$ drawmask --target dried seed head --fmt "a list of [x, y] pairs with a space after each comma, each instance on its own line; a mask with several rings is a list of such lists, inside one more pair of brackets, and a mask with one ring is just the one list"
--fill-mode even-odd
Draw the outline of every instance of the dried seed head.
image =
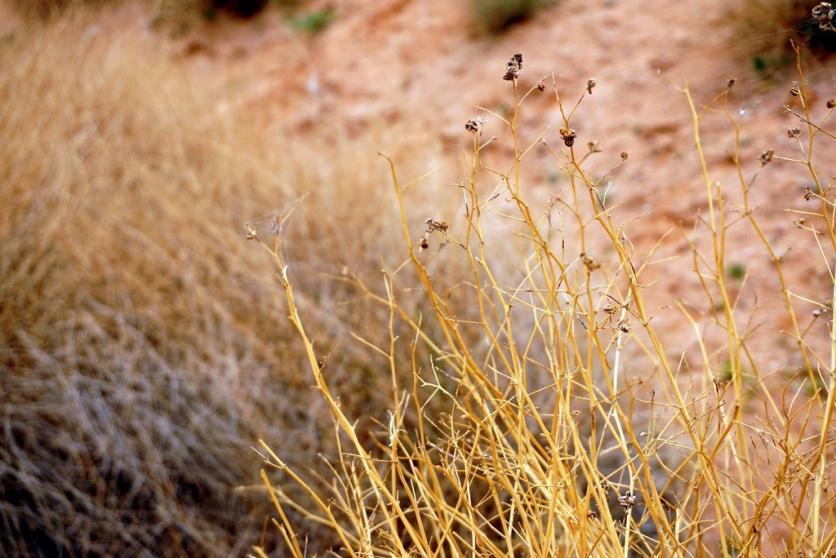
[[588, 94], [592, 94], [592, 90], [594, 89], [597, 84], [597, 82], [595, 78], [590, 78], [587, 80], [586, 89], [588, 93]]
[[829, 110], [830, 109], [836, 108], [836, 99], [828, 99], [828, 101], [826, 102], [826, 106]]
[[628, 323], [626, 322], [621, 322], [618, 326], [620, 331], [625, 334], [630, 332], [630, 327]]
[[587, 143], [588, 149], [590, 153], [598, 153], [602, 151], [598, 144], [598, 142], [594, 140], [592, 140]]
[[485, 120], [481, 117], [477, 117], [477, 118], [469, 120], [465, 123], [465, 129], [469, 132], [473, 134], [481, 134], [483, 130], [485, 124]]
[[762, 165], [765, 165], [771, 162], [773, 158], [774, 154], [774, 149], [770, 149], [765, 151], [760, 155], [760, 161]]
[[817, 308], [813, 310], [812, 314], [814, 318], [816, 318], [820, 317], [822, 313], [821, 309]]
[[797, 97], [801, 96], [801, 92], [799, 84], [797, 81], [793, 81], [792, 86], [790, 90], [790, 94]]
[[803, 196], [805, 201], [809, 201], [813, 196], [813, 191], [808, 187], [805, 188], [804, 196]]
[[727, 84], [727, 88], [730, 89], [736, 84], [736, 78], [732, 77], [733, 78], [728, 79]]
[[419, 245], [421, 250], [425, 250], [429, 248], [429, 244], [428, 239], [426, 233], [421, 239]]
[[519, 53], [513, 55], [511, 59], [506, 63], [506, 71], [503, 77], [504, 80], [508, 81], [512, 81], [518, 79], [519, 73], [523, 68], [523, 64], [522, 55]]
[[632, 492], [627, 492], [622, 495], [620, 495], [618, 499], [619, 503], [624, 509], [628, 511], [635, 505], [636, 501], [636, 497]]
[[788, 137], [794, 139], [799, 137], [801, 131], [798, 127], [794, 127], [787, 130]]
[[626, 151], [622, 151], [624, 152], [621, 152], [620, 157], [622, 161], [626, 161], [628, 159], [629, 155]]
[[425, 222], [427, 226], [427, 233], [431, 233], [435, 231], [439, 231], [445, 234], [450, 226], [445, 222], [436, 220], [432, 218], [428, 218]]
[[581, 254], [583, 264], [585, 265], [590, 272], [594, 271], [600, 268], [601, 264], [597, 262], [591, 257], [585, 254]]
[[559, 131], [560, 135], [563, 140], [565, 145], [569, 147], [573, 146], [576, 138], [577, 138], [577, 134], [575, 130], [570, 128], [561, 128]]
[[545, 89], [545, 85], [541, 80], [536, 86], [536, 88], [539, 90], [537, 91], [543, 92]]
[[836, 31], [836, 27], [834, 25], [836, 22], [836, 10], [834, 10], [832, 4], [828, 2], [822, 2], [812, 8], [811, 15], [816, 21], [820, 29], [824, 31]]

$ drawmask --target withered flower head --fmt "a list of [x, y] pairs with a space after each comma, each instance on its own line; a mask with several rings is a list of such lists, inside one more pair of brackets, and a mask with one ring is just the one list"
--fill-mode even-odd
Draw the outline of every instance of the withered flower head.
[[431, 233], [435, 231], [439, 231], [445, 234], [450, 226], [444, 221], [439, 221], [432, 218], [428, 218], [425, 222], [427, 226], [427, 233]]
[[589, 256], [584, 253], [581, 254], [583, 264], [585, 265], [590, 272], [594, 271], [600, 268], [601, 264], [599, 263], [593, 258]]
[[565, 145], [569, 147], [573, 146], [576, 138], [577, 138], [577, 133], [574, 129], [568, 128], [561, 128], [559, 131], [560, 135], [563, 140]]
[[811, 15], [816, 21], [821, 31], [836, 31], [834, 24], [836, 21], [836, 10], [834, 10], [832, 4], [828, 2], [822, 2], [812, 8]]
[[521, 53], [516, 53], [506, 64], [506, 71], [503, 77], [504, 80], [509, 81], [518, 79], [520, 70], [523, 68], [523, 62]]
[[625, 494], [621, 495], [618, 499], [619, 503], [624, 509], [629, 511], [636, 503], [636, 496], [630, 492], [626, 492]]
[[588, 94], [592, 94], [592, 90], [594, 89], [597, 84], [597, 82], [595, 78], [589, 78], [587, 81], [586, 87]]
[[774, 150], [772, 149], [768, 149], [761, 154], [760, 159], [761, 164], [764, 165], [770, 163], [773, 158], [774, 154]]
[[482, 117], [477, 117], [477, 118], [469, 120], [465, 123], [465, 129], [469, 132], [473, 134], [481, 134], [484, 127], [485, 121]]

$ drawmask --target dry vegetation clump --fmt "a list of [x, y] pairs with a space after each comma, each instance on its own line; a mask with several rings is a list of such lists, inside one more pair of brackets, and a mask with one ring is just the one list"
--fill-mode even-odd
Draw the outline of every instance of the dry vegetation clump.
[[[268, 4], [268, 0], [153, 0], [155, 19], [159, 21], [169, 20], [180, 21], [196, 16], [202, 16], [206, 18], [213, 18], [219, 11], [236, 17], [247, 18], [254, 16], [263, 10]], [[122, 0], [10, 0], [16, 11], [26, 19], [47, 20], [71, 10], [76, 10], [80, 8], [99, 8], [125, 2]]]
[[823, 3], [816, 0], [749, 0], [735, 4], [731, 9], [730, 19], [735, 23], [735, 40], [746, 45], [745, 55], [749, 57], [750, 66], [762, 77], [770, 77], [780, 69], [790, 67], [796, 58], [789, 41], [803, 46], [806, 51], [819, 58], [830, 56], [836, 51], [836, 34], [812, 14], [814, 10]]
[[[398, 216], [385, 208], [385, 172], [362, 158], [372, 151], [361, 138], [350, 144], [335, 131], [329, 143], [311, 145], [277, 140], [274, 132], [258, 127], [258, 112], [222, 111], [170, 63], [163, 44], [141, 25], [115, 34], [83, 17], [70, 15], [45, 27], [32, 27], [0, 48], [0, 200], [0, 425], [0, 555], [108, 555], [237, 556], [256, 541], [269, 548], [275, 532], [261, 533], [267, 500], [258, 485], [258, 459], [250, 448], [260, 436], [281, 448], [297, 466], [324, 469], [316, 454], [331, 452], [332, 442], [319, 436], [323, 411], [302, 370], [304, 347], [281, 320], [269, 266], [245, 236], [244, 221], [265, 232], [274, 229], [274, 208], [295, 207], [294, 225], [285, 235], [291, 275], [297, 279], [299, 304], [318, 329], [317, 346], [326, 354], [332, 390], [346, 394], [341, 403], [357, 415], [384, 421], [382, 379], [372, 351], [356, 345], [351, 333], [376, 342], [386, 334], [387, 311], [364, 303], [364, 294], [352, 285], [354, 272], [368, 282], [378, 278], [382, 254], [394, 252]], [[331, 540], [325, 532], [311, 548]]]
[[[282, 238], [259, 239], [276, 264], [290, 319], [306, 347], [308, 369], [334, 419], [342, 452], [332, 463], [334, 479], [324, 491], [263, 440], [260, 445], [265, 464], [263, 478], [275, 506], [272, 522], [286, 542], [288, 556], [305, 557], [305, 533], [288, 514], [298, 512], [335, 533], [340, 543], [331, 556], [832, 556], [836, 547], [836, 501], [834, 495], [836, 325], [831, 317], [836, 297], [836, 206], [830, 169], [817, 170], [813, 153], [834, 147], [829, 124], [834, 101], [812, 103], [800, 63], [790, 108], [798, 125], [788, 131], [793, 152], [771, 150], [751, 160], [741, 158], [740, 123], [728, 106], [728, 88], [703, 107], [684, 88], [682, 109], [694, 119], [694, 186], [705, 192], [706, 214], [694, 218], [693, 270], [705, 292], [705, 305], [669, 303], [680, 327], [692, 329], [699, 348], [695, 360], [667, 344], [671, 326], [660, 327], [647, 299], [654, 295], [653, 269], [665, 273], [666, 260], [634, 249], [628, 227], [603, 200], [606, 175], [598, 180], [587, 171], [590, 157], [609, 157], [612, 170], [631, 163], [628, 153], [608, 154], [587, 143], [572, 124], [589, 91], [567, 99], [562, 85], [552, 83], [556, 109], [562, 117], [561, 127], [524, 140], [518, 126], [528, 97], [543, 87], [520, 88], [524, 60], [518, 53], [505, 68], [514, 104], [507, 119], [490, 113], [491, 132], [506, 127], [496, 138], [486, 132], [486, 119], [470, 119], [464, 126], [473, 139], [460, 189], [460, 223], [426, 223], [428, 235], [447, 234], [454, 257], [466, 270], [452, 289], [439, 287], [422, 248], [428, 236], [412, 222], [409, 196], [421, 191], [421, 180], [406, 180], [389, 158], [393, 197], [399, 207], [408, 262], [433, 306], [431, 314], [416, 315], [401, 304], [396, 286], [411, 282], [401, 266], [386, 273], [387, 294], [377, 300], [392, 316], [388, 339], [376, 347], [390, 369], [389, 425], [371, 447], [330, 387], [313, 340], [317, 330], [300, 307], [296, 280], [284, 270], [294, 262], [284, 250]], [[792, 164], [809, 184], [803, 222], [811, 252], [829, 277], [826, 301], [803, 299], [788, 282], [783, 256], [759, 221], [749, 193], [778, 164]], [[727, 272], [730, 231], [744, 228], [766, 262], [775, 292], [759, 294], [781, 308], [781, 321], [755, 325], [738, 304], [745, 288]], [[703, 149], [702, 119], [719, 112], [737, 133], [729, 149], [739, 182], [721, 185], [715, 180]], [[535, 150], [545, 151], [567, 180], [546, 206], [529, 202], [536, 196], [524, 170]], [[756, 351], [751, 338], [761, 328], [772, 342], [787, 336], [793, 341], [800, 368], [792, 378], [775, 376], [772, 350]], [[317, 506], [305, 509], [287, 491], [292, 482], [309, 492]], [[827, 328], [812, 328], [799, 312], [813, 304]], [[494, 156], [496, 143], [514, 146], [510, 163]], [[437, 417], [421, 413], [430, 403], [448, 410]], [[467, 302], [476, 314], [463, 319], [458, 310]], [[399, 321], [412, 329], [411, 336], [395, 333]], [[413, 353], [407, 360], [398, 356], [404, 348]], [[417, 424], [404, 422], [411, 411]]]
[[537, 11], [550, 4], [554, 0], [471, 0], [472, 10], [474, 21], [478, 30], [488, 33], [499, 33], [518, 23], [522, 22], [534, 16]]

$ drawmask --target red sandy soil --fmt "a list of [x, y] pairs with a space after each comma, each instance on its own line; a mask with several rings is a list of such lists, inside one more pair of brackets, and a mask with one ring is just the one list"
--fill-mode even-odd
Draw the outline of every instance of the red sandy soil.
[[[334, 7], [334, 23], [315, 37], [290, 30], [276, 11], [251, 23], [212, 26], [181, 41], [180, 56], [201, 74], [211, 74], [222, 105], [242, 102], [275, 125], [299, 134], [322, 133], [344, 127], [354, 131], [382, 126], [395, 127], [402, 134], [440, 138], [453, 154], [470, 141], [462, 125], [482, 107], [499, 112], [513, 100], [509, 84], [501, 79], [506, 61], [516, 51], [524, 54], [521, 90], [554, 73], [559, 93], [571, 107], [591, 76], [598, 81], [592, 95], [585, 100], [574, 121], [579, 146], [596, 139], [604, 152], [590, 159], [591, 172], [604, 174], [616, 165], [620, 151], [629, 152], [629, 160], [612, 175], [611, 199], [615, 199], [617, 221], [628, 222], [626, 233], [636, 246], [638, 262], [664, 233], [673, 229], [657, 256], [681, 256], [665, 264], [655, 302], [657, 309], [682, 299], [707, 312], [685, 238], [698, 236], [693, 231], [696, 214], [707, 214], [706, 192], [693, 145], [693, 132], [686, 99], [680, 90], [687, 82], [699, 106], [722, 93], [729, 78], [737, 78], [727, 106], [744, 127], [742, 157], [747, 178], [760, 167], [758, 156], [768, 148], [781, 155], [798, 156], [798, 146], [787, 135], [787, 129], [800, 123], [781, 107], [793, 100], [788, 91], [795, 76], [791, 67], [767, 83], [748, 69], [752, 45], [735, 37], [727, 3], [703, 1], [687, 5], [661, 0], [564, 0], [499, 36], [481, 36], [474, 32], [468, 3], [443, 0], [343, 0], [308, 5], [312, 8]], [[792, 292], [819, 302], [831, 297], [826, 269], [809, 232], [799, 229], [787, 209], [810, 210], [802, 195], [811, 180], [797, 165], [775, 161], [761, 173], [750, 194], [760, 221], [784, 259]], [[771, 372], [797, 367], [792, 341], [778, 332], [789, 327], [777, 297], [769, 258], [750, 227], [743, 221], [731, 230], [728, 262], [742, 263], [750, 274], [739, 308], [766, 325], [759, 334]], [[712, 174], [731, 201], [739, 200], [739, 185], [730, 157], [734, 135], [725, 115], [708, 112], [703, 125], [704, 145]], [[522, 115], [523, 137], [530, 140], [548, 126], [546, 141], [559, 147], [560, 116], [550, 87], [529, 99]], [[825, 100], [834, 96], [836, 77], [834, 62], [816, 63], [810, 73], [814, 114], [823, 115]], [[544, 149], [538, 151], [530, 186], [543, 196], [560, 195], [562, 187], [547, 180], [556, 168]], [[829, 138], [821, 138], [816, 158], [821, 179], [829, 185], [836, 170], [836, 150]], [[691, 329], [678, 327], [666, 340], [673, 353], [696, 353]], [[684, 323], [678, 311], [669, 308], [655, 318], [660, 329]], [[501, 133], [499, 122], [489, 117], [485, 134]], [[804, 325], [814, 306], [800, 305]], [[819, 337], [826, 339], [827, 320], [821, 319]], [[496, 150], [509, 147], [499, 141]]]

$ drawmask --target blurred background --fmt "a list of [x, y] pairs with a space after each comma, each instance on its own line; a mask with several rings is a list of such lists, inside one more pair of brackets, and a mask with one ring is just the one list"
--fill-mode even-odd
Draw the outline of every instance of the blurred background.
[[[385, 342], [388, 313], [355, 285], [355, 276], [381, 290], [380, 269], [396, 269], [406, 257], [382, 151], [396, 160], [403, 176], [430, 175], [408, 200], [418, 229], [427, 217], [455, 221], [460, 197], [453, 184], [466, 172], [459, 152], [471, 144], [463, 123], [482, 114], [488, 135], [501, 133], [495, 117], [509, 112], [514, 99], [501, 75], [511, 54], [524, 54], [523, 90], [543, 81], [549, 87], [530, 96], [519, 132], [530, 141], [561, 126], [552, 86], [573, 103], [594, 77], [596, 86], [574, 121], [583, 145], [594, 140], [607, 156], [587, 163], [603, 176], [623, 151], [630, 161], [608, 179], [608, 195], [638, 252], [648, 252], [671, 228], [693, 229], [705, 201], [687, 104], [679, 89], [687, 82], [699, 104], [711, 101], [734, 81], [726, 106], [744, 125], [741, 156], [754, 164], [766, 149], [793, 148], [786, 132], [796, 121], [781, 107], [789, 101], [795, 61], [790, 39], [800, 46], [815, 103], [823, 104], [836, 91], [836, 33], [825, 33], [810, 14], [817, 2], [788, 0], [670, 2], [655, 0], [4, 0], [0, 6], [0, 554], [7, 556], [245, 556], [254, 543], [283, 556], [279, 534], [265, 523], [270, 503], [258, 477], [263, 461], [252, 448], [262, 438], [291, 464], [316, 471], [329, 483], [323, 458], [334, 451], [332, 420], [312, 387], [302, 346], [287, 320], [272, 261], [245, 235], [246, 226], [273, 234], [277, 216], [295, 210], [282, 232], [301, 306], [336, 392], [349, 415], [362, 418], [370, 439], [386, 427], [386, 363], [351, 336]], [[779, 162], [751, 193], [765, 231], [786, 258], [790, 282], [801, 298], [823, 301], [832, 285], [826, 269], [812, 263], [814, 250], [784, 208], [803, 207], [806, 183], [789, 165]], [[776, 372], [800, 366], [777, 310], [749, 296], [740, 307], [773, 326], [752, 336]], [[721, 112], [704, 117], [705, 152], [721, 183], [737, 180], [729, 155], [735, 133]], [[660, 274], [651, 302], [657, 310], [700, 291], [688, 257]], [[524, 179], [533, 196], [546, 205], [563, 180], [545, 150], [535, 150]], [[747, 233], [731, 233], [732, 280], [770, 267]], [[675, 352], [699, 351], [686, 327], [660, 314]], [[680, 257], [689, 252], [687, 233], [664, 238], [658, 257]], [[404, 307], [419, 312], [427, 304], [407, 278], [398, 290]], [[432, 246], [431, 267], [440, 278], [454, 273], [441, 247]], [[828, 181], [833, 178], [836, 149], [814, 154]], [[311, 554], [332, 542], [309, 524]], [[507, 161], [512, 146], [500, 137], [490, 157]]]

